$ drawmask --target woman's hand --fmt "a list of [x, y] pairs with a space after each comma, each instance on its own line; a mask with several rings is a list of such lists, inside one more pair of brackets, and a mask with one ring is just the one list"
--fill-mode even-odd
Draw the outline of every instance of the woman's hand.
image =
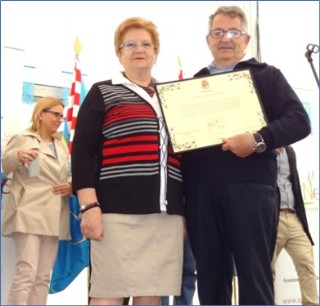
[[18, 159], [21, 164], [31, 164], [31, 163], [38, 155], [38, 151], [35, 149], [22, 149], [24, 150], [19, 150], [17, 154], [18, 154]]
[[66, 196], [70, 195], [72, 192], [72, 185], [70, 183], [66, 182], [64, 183], [59, 183], [54, 186], [53, 187], [53, 193], [57, 195]]
[[95, 207], [89, 209], [83, 213], [82, 217], [81, 226], [81, 230], [84, 236], [92, 240], [98, 240], [96, 241], [102, 240], [103, 236], [102, 214], [101, 210], [99, 207]]
[[[96, 241], [102, 240], [103, 236], [103, 232], [102, 213], [100, 207], [94, 207], [89, 209], [82, 213], [81, 228], [83, 235], [89, 239], [94, 240], [98, 240]], [[98, 200], [95, 189], [90, 187], [91, 188], [85, 188], [77, 190], [77, 194], [80, 205], [86, 205], [90, 203], [96, 203]]]

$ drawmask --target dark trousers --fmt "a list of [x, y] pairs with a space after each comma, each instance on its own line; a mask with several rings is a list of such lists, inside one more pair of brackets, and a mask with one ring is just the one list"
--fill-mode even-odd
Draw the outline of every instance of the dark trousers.
[[200, 303], [205, 305], [222, 304], [231, 304], [232, 288], [232, 277], [235, 273], [234, 268], [235, 264], [238, 277], [239, 291], [239, 304], [269, 304], [274, 304], [274, 291], [271, 264], [276, 238], [279, 201], [277, 187], [260, 184], [225, 184], [209, 185], [196, 183], [186, 187], [186, 216], [189, 238], [197, 266], [197, 280], [199, 299]]

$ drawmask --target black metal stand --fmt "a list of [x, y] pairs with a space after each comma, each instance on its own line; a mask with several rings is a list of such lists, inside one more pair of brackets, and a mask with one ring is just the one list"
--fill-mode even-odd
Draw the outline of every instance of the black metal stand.
[[305, 55], [307, 59], [310, 64], [311, 68], [317, 83], [317, 84], [319, 88], [319, 79], [317, 75], [316, 71], [313, 64], [312, 54], [314, 53], [318, 53], [319, 51], [319, 46], [314, 44], [308, 44], [306, 48], [307, 48], [307, 53], [306, 51]]

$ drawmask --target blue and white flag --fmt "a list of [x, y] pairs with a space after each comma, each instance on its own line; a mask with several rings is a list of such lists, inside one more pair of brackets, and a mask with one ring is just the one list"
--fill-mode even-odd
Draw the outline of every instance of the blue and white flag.
[[[68, 287], [84, 268], [89, 267], [90, 261], [90, 241], [86, 239], [83, 235], [80, 228], [80, 222], [81, 224], [78, 198], [75, 196], [70, 196], [69, 199], [70, 223], [70, 230], [71, 240], [66, 240], [60, 241], [56, 261], [52, 271], [49, 293], [56, 293], [62, 291]], [[74, 74], [75, 77], [71, 87], [67, 112], [67, 114], [71, 114], [70, 118], [76, 123], [76, 119], [79, 107], [83, 101], [86, 93], [82, 79], [80, 70], [77, 66], [78, 56], [76, 56], [76, 62]], [[72, 147], [69, 143], [73, 140], [70, 136], [74, 130], [75, 125], [70, 124], [71, 121], [66, 120], [63, 133], [63, 138], [69, 146], [69, 151], [70, 155]]]

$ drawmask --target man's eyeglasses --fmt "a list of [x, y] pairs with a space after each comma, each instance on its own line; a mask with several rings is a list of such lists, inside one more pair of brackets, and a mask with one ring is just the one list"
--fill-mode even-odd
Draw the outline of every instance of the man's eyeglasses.
[[141, 44], [139, 44], [136, 42], [132, 41], [128, 41], [120, 45], [119, 48], [120, 49], [125, 48], [123, 49], [130, 50], [135, 50], [139, 47], [143, 48], [145, 50], [152, 50], [156, 47], [155, 46], [153, 43], [147, 42], [141, 42]]
[[225, 34], [227, 37], [228, 38], [239, 38], [243, 35], [246, 35], [246, 33], [242, 31], [238, 30], [224, 30], [218, 29], [216, 30], [211, 30], [209, 33], [209, 35], [213, 38], [217, 39], [221, 39]]
[[55, 116], [55, 118], [61, 120], [65, 120], [65, 118], [61, 113], [52, 111], [50, 110], [43, 110], [44, 111], [42, 112], [49, 113]]

